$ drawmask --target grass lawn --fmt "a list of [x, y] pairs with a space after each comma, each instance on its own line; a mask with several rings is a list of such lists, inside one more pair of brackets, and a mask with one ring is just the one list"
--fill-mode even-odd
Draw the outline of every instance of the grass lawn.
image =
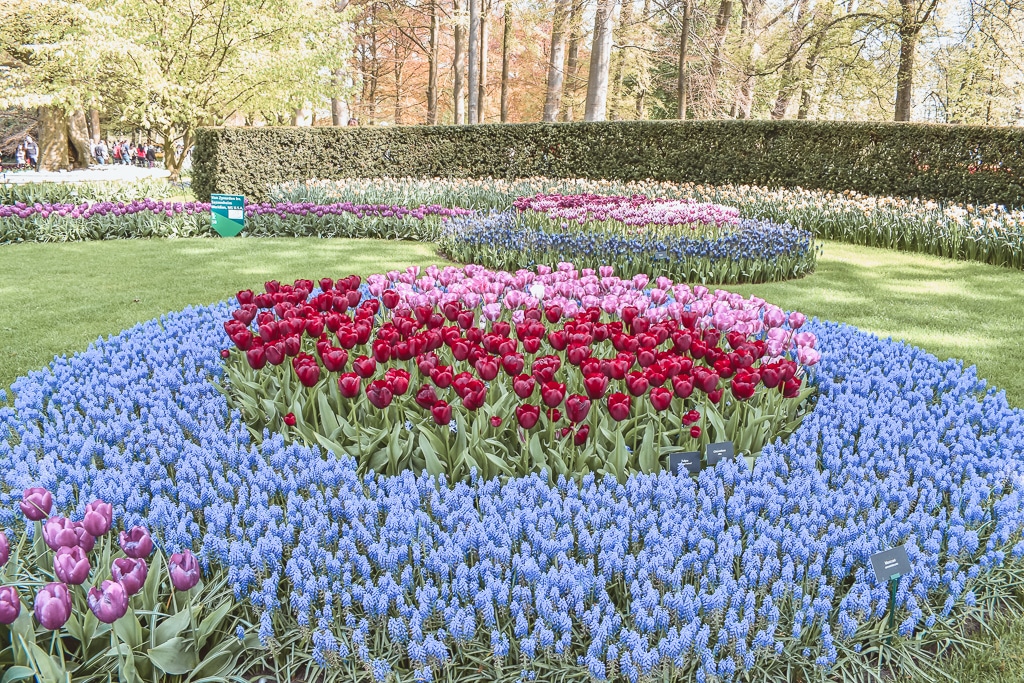
[[[0, 388], [8, 387], [17, 376], [46, 365], [54, 356], [82, 350], [95, 339], [190, 304], [208, 304], [269, 279], [367, 274], [439, 261], [429, 244], [358, 240], [267, 239], [118, 241], [63, 244], [21, 244], [0, 247], [0, 295], [8, 302], [0, 318]], [[732, 288], [745, 294], [754, 293], [780, 305], [830, 320], [844, 321], [880, 335], [903, 339], [943, 357], [958, 357], [978, 366], [980, 375], [1006, 391], [1012, 403], [1024, 407], [1024, 349], [1019, 334], [1024, 316], [1024, 272], [827, 242], [816, 273], [800, 281]], [[947, 669], [951, 680], [978, 683], [1024, 680], [1024, 626], [1002, 618], [967, 657], [955, 657]]]

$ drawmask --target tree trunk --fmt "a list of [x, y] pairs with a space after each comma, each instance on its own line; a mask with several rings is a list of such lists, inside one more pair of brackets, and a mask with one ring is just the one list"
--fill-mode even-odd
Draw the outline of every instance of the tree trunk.
[[825, 34], [824, 32], [819, 32], [811, 52], [804, 67], [806, 72], [801, 89], [801, 98], [797, 116], [797, 120], [806, 120], [809, 115], [812, 104], [812, 98], [811, 91], [814, 85], [813, 81], [816, 68], [816, 64], [822, 48]]
[[454, 106], [454, 121], [457, 126], [465, 124], [464, 72], [466, 58], [465, 51], [465, 29], [462, 24], [460, 15], [463, 8], [462, 0], [455, 0], [454, 9], [457, 20], [454, 32], [454, 50], [453, 65], [454, 71], [453, 84]]
[[[620, 104], [623, 82], [625, 52], [621, 49], [616, 52], [614, 63], [613, 74], [610, 80], [612, 92], [611, 97], [611, 118], [618, 121], [621, 117], [619, 104]], [[619, 36], [619, 43], [623, 42], [623, 32], [632, 19], [633, 0], [623, 0], [621, 14], [616, 26], [616, 30], [612, 32], [612, 45], [616, 42], [616, 32]]]
[[684, 0], [683, 7], [683, 16], [679, 47], [678, 97], [677, 104], [677, 118], [685, 120], [687, 116], [687, 89], [688, 85], [687, 78], [687, 63], [691, 17], [691, 0]]
[[68, 123], [68, 118], [63, 109], [52, 107], [40, 107], [39, 112], [39, 170], [51, 172], [69, 168], [69, 150], [67, 133]]
[[428, 65], [427, 106], [427, 125], [434, 125], [438, 124], [438, 68], [440, 19], [437, 9], [437, 0], [430, 0], [430, 23]]
[[722, 65], [722, 59], [725, 37], [732, 12], [733, 0], [722, 0], [717, 16], [713, 36], [713, 53], [708, 78], [708, 101], [705, 107], [705, 117], [710, 118], [716, 116], [719, 104], [718, 87], [718, 80]]
[[93, 108], [88, 111], [89, 118], [88, 121], [90, 138], [94, 145], [99, 143], [101, 139], [100, 112], [97, 108]]
[[402, 92], [402, 72], [403, 60], [395, 60], [394, 76], [395, 80], [395, 94], [394, 121], [395, 125], [402, 125], [403, 121]]
[[489, 41], [489, 24], [487, 12], [482, 12], [480, 21], [481, 27], [480, 33], [481, 37], [480, 64], [480, 82], [478, 100], [478, 123], [486, 123], [486, 90], [488, 82], [488, 63]]
[[510, 90], [510, 45], [512, 38], [512, 23], [511, 0], [505, 0], [504, 15], [503, 37], [502, 42], [502, 62], [500, 119], [502, 123], [506, 123], [508, 119], [509, 102], [511, 93]]
[[337, 94], [331, 98], [332, 124], [335, 127], [347, 125], [350, 114], [347, 100], [341, 96], [340, 92], [344, 85], [345, 72], [344, 68], [339, 68], [334, 71], [333, 78], [333, 86]]
[[579, 33], [579, 17], [581, 10], [574, 1], [571, 8], [568, 21], [570, 32], [565, 72], [566, 76], [563, 97], [564, 104], [562, 117], [563, 121], [570, 122], [574, 120], [574, 107], [577, 79], [580, 34]]
[[81, 110], [76, 110], [68, 116], [67, 136], [69, 144], [70, 159], [74, 168], [79, 169], [87, 169], [91, 165], [93, 158], [88, 132], [88, 125], [85, 112]]
[[896, 95], [894, 121], [910, 121], [912, 110], [912, 92], [914, 63], [918, 33], [915, 29], [900, 31], [900, 48], [899, 63], [896, 80]]
[[473, 124], [479, 123], [479, 67], [480, 59], [479, 50], [480, 24], [479, 7], [481, 0], [468, 0], [469, 4], [468, 88], [468, 123]]
[[596, 16], [588, 79], [585, 121], [604, 121], [607, 115], [607, 102], [611, 44], [614, 21], [615, 0], [600, 0]]
[[557, 0], [553, 19], [545, 99], [543, 113], [543, 122], [555, 122], [558, 116], [564, 84], [565, 34], [565, 24], [572, 0]]

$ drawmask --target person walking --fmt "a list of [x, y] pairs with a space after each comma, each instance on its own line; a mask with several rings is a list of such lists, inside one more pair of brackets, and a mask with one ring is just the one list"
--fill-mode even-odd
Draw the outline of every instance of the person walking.
[[131, 161], [131, 152], [128, 143], [125, 139], [120, 142], [121, 156], [121, 163], [124, 165], [130, 165]]
[[135, 151], [135, 156], [136, 162], [139, 167], [145, 166], [145, 162], [146, 154], [145, 146], [141, 143], [139, 143]]
[[24, 167], [26, 163], [26, 152], [24, 142], [17, 147], [15, 155], [15, 164], [16, 168], [20, 169]]
[[26, 137], [24, 144], [26, 156], [29, 164], [32, 168], [37, 168], [38, 152], [38, 145], [30, 135]]
[[156, 150], [155, 146], [149, 145], [146, 150], [146, 156], [145, 156], [148, 168], [152, 168], [155, 166], [156, 156]]
[[109, 151], [104, 141], [101, 139], [95, 147], [95, 155], [97, 162], [101, 165], [106, 165], [107, 161], [108, 151]]

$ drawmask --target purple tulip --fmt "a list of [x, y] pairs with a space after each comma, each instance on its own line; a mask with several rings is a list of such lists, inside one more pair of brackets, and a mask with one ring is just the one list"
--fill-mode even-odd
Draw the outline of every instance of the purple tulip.
[[0, 568], [2, 568], [8, 561], [10, 553], [10, 545], [5, 533], [0, 529]]
[[85, 529], [81, 522], [75, 522], [74, 527], [75, 533], [78, 540], [78, 546], [82, 548], [84, 552], [89, 553], [93, 548], [97, 539]]
[[194, 556], [188, 549], [180, 553], [173, 554], [169, 560], [168, 566], [172, 585], [177, 591], [187, 591], [194, 587], [200, 581], [200, 572], [198, 564]]
[[80, 547], [63, 547], [57, 550], [54, 560], [54, 572], [57, 578], [66, 584], [75, 585], [81, 585], [88, 577], [91, 568], [84, 550]]
[[140, 526], [136, 526], [126, 532], [122, 531], [119, 536], [119, 543], [121, 548], [128, 557], [138, 559], [145, 559], [150, 555], [153, 549], [153, 545], [151, 537], [147, 529]]
[[0, 589], [0, 624], [6, 625], [10, 625], [16, 620], [20, 613], [21, 608], [20, 597], [15, 587], [11, 586], [2, 586]]
[[44, 488], [38, 487], [24, 489], [23, 498], [19, 505], [20, 508], [25, 517], [32, 521], [41, 521], [49, 515], [52, 507], [52, 494]]
[[125, 558], [120, 558], [113, 561], [111, 572], [114, 580], [121, 583], [129, 597], [137, 593], [144, 586], [148, 573], [148, 567], [145, 559]]
[[67, 621], [71, 613], [71, 597], [67, 586], [62, 583], [54, 582], [45, 586], [37, 593], [34, 606], [35, 618], [44, 628], [52, 631], [60, 629]]
[[50, 549], [55, 551], [62, 547], [73, 547], [79, 545], [79, 537], [76, 531], [74, 523], [67, 519], [62, 517], [51, 517], [43, 524], [43, 538], [46, 544]]
[[101, 500], [97, 500], [87, 505], [84, 517], [81, 523], [84, 529], [90, 534], [95, 537], [103, 536], [110, 530], [112, 522], [112, 505]]
[[123, 616], [127, 612], [128, 604], [128, 595], [123, 585], [116, 581], [105, 580], [100, 588], [94, 587], [89, 590], [87, 597], [87, 604], [99, 621], [110, 624]]

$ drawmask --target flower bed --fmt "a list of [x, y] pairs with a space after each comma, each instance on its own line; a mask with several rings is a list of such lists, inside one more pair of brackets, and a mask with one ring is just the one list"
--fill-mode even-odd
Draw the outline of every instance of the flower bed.
[[554, 227], [563, 224], [593, 225], [602, 223], [619, 230], [629, 227], [650, 230], [672, 226], [682, 226], [691, 230], [737, 226], [740, 221], [740, 213], [735, 208], [689, 200], [674, 200], [648, 197], [644, 195], [627, 196], [586, 194], [568, 195], [537, 195], [517, 198], [513, 204], [514, 208], [522, 214], [531, 217], [538, 213], [548, 220], [542, 222]]
[[556, 229], [531, 226], [512, 211], [494, 215], [451, 220], [446, 226], [438, 242], [439, 251], [455, 261], [478, 263], [493, 269], [509, 270], [570, 261], [587, 268], [596, 268], [604, 264], [613, 264], [621, 275], [647, 274], [690, 283], [719, 284], [775, 281], [801, 277], [813, 271], [816, 260], [816, 248], [812, 234], [791, 226], [741, 218], [733, 229], [710, 235], [679, 233], [673, 234], [645, 231], [640, 234], [626, 235], [592, 226], [560, 226]]
[[[221, 304], [166, 314], [15, 382], [13, 403], [0, 409], [0, 527], [22, 524], [13, 509], [24, 488], [40, 484], [54, 491], [54, 511], [79, 516], [94, 497], [110, 501], [119, 525], [147, 524], [169, 552], [192, 548], [205, 572], [223, 576], [238, 597], [247, 597], [267, 649], [260, 656], [298, 671], [317, 663], [354, 680], [385, 680], [390, 671], [421, 680], [487, 676], [493, 680], [637, 680], [640, 676], [733, 680], [743, 671], [758, 680], [868, 675], [884, 648], [887, 668], [911, 677], [1012, 594], [1010, 586], [1021, 580], [1024, 416], [962, 365], [843, 325], [808, 323], [823, 357], [817, 367], [818, 403], [787, 443], [767, 445], [752, 470], [742, 460], [722, 462], [693, 479], [665, 474], [631, 476], [624, 486], [610, 477], [552, 482], [536, 474], [502, 483], [477, 479], [451, 486], [407, 472], [398, 477], [358, 476], [355, 461], [268, 435], [258, 446], [209, 378], [223, 378], [223, 322], [231, 307]], [[898, 581], [896, 632], [889, 643], [884, 625], [888, 592], [867, 567], [872, 552], [905, 543], [914, 569]]]
[[986, 206], [891, 197], [877, 197], [854, 192], [843, 193], [795, 188], [770, 188], [751, 186], [680, 184], [653, 182], [621, 182], [537, 178], [509, 181], [490, 179], [358, 179], [291, 183], [275, 188], [271, 195], [281, 201], [356, 201], [413, 205], [432, 203], [485, 210], [510, 208], [517, 197], [538, 194], [643, 194], [673, 199], [690, 199], [736, 207], [743, 216], [796, 225], [820, 237], [873, 247], [889, 248], [1024, 269], [1024, 210], [992, 205]]
[[[211, 227], [209, 202], [165, 202], [146, 199], [127, 202], [104, 202], [73, 204], [17, 204], [0, 206], [0, 243], [24, 241], [72, 241], [97, 239], [156, 237], [190, 237], [215, 235]], [[474, 214], [471, 210], [428, 205], [413, 207], [348, 203], [316, 204], [305, 202], [247, 204], [245, 235], [260, 237], [278, 236], [361, 237], [393, 239], [430, 240], [439, 233], [442, 222], [448, 218]]]
[[805, 385], [805, 369], [818, 361], [814, 335], [797, 331], [805, 319], [762, 301], [658, 280], [648, 293], [646, 275], [621, 281], [610, 267], [580, 273], [566, 262], [556, 271], [491, 272], [477, 266], [431, 268], [371, 277], [368, 291], [375, 296], [360, 303], [359, 277], [319, 280], [319, 294], [310, 279], [287, 285], [270, 281], [264, 293], [238, 292], [239, 305], [223, 325], [236, 348], [225, 352], [230, 406], [239, 408], [257, 440], [267, 429], [357, 457], [359, 471], [394, 475], [408, 469], [467, 481], [474, 471], [484, 478], [548, 471], [552, 477], [612, 474], [624, 483], [630, 474], [664, 470], [669, 452], [703, 450], [710, 442], [733, 441], [735, 452], [755, 459], [765, 444], [792, 432], [803, 418], [812, 388]]

